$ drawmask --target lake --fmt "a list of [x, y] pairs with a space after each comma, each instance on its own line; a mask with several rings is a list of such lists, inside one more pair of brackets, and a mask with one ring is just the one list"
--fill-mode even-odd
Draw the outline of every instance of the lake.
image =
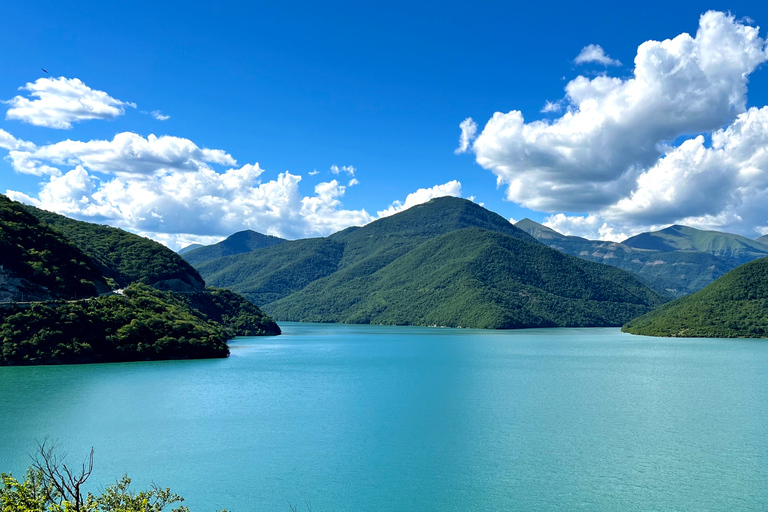
[[320, 511], [617, 510], [768, 510], [768, 342], [759, 340], [663, 339], [631, 336], [614, 329], [547, 329], [506, 331], [351, 325], [282, 323], [283, 336], [234, 339], [229, 359], [35, 367], [0, 367], [0, 470], [22, 475], [39, 440], [54, 438], [70, 462], [79, 462], [93, 446], [96, 464], [90, 487], [99, 490], [127, 472], [138, 490], [155, 483], [183, 495], [192, 511], [289, 511], [289, 504]]

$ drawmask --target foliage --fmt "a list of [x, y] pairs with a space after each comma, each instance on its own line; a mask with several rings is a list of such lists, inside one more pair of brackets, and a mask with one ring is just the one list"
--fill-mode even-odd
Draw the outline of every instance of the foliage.
[[768, 258], [763, 258], [743, 265], [724, 275], [700, 291], [667, 304], [645, 315], [631, 321], [622, 327], [623, 331], [635, 334], [655, 336], [690, 337], [768, 337]]
[[48, 446], [43, 442], [33, 465], [29, 468], [23, 481], [16, 480], [11, 474], [0, 473], [0, 512], [161, 512], [174, 505], [171, 512], [190, 512], [186, 506], [180, 505], [184, 500], [181, 496], [171, 492], [169, 488], [161, 488], [154, 485], [147, 491], [134, 492], [130, 489], [131, 479], [126, 475], [97, 495], [85, 491], [83, 487], [90, 476], [93, 466], [93, 449], [81, 471], [69, 469], [56, 454], [54, 446]]
[[12, 276], [24, 279], [39, 290], [37, 294], [54, 298], [66, 298], [74, 296], [84, 297], [96, 295], [97, 290], [96, 285], [106, 289], [106, 285], [96, 264], [76, 247], [59, 234], [38, 221], [35, 217], [26, 212], [20, 203], [14, 202], [0, 194], [0, 266]]
[[208, 319], [220, 323], [224, 329], [228, 337], [243, 336], [277, 335], [281, 333], [279, 326], [253, 303], [247, 300], [242, 296], [229, 290], [209, 287], [205, 292], [179, 295], [178, 298], [185, 301], [192, 307], [204, 314]]
[[261, 234], [250, 230], [246, 230], [234, 234], [219, 243], [208, 246], [203, 246], [183, 253], [183, 258], [193, 266], [197, 266], [205, 262], [226, 256], [245, 253], [279, 244], [285, 241], [284, 239], [272, 236]]
[[104, 296], [87, 300], [32, 305], [28, 307], [11, 306], [0, 309], [0, 364], [49, 364], [191, 358], [224, 357], [228, 355], [227, 340], [229, 331], [218, 323], [207, 318], [205, 314], [191, 307], [188, 302], [171, 294], [138, 283], [127, 287], [122, 295]]
[[159, 243], [117, 228], [80, 221], [19, 203], [15, 203], [44, 224], [61, 234], [95, 262], [106, 277], [113, 279], [116, 285], [122, 287], [134, 282], [171, 287], [181, 286], [187, 289], [203, 289], [204, 283], [198, 272], [187, 263], [181, 256]]
[[242, 254], [225, 257], [201, 264], [198, 269], [210, 285], [230, 289], [241, 294], [256, 304], [260, 305], [271, 302], [302, 289], [312, 282], [335, 272], [344, 251], [344, 244], [327, 239], [313, 238], [286, 242], [270, 247]]

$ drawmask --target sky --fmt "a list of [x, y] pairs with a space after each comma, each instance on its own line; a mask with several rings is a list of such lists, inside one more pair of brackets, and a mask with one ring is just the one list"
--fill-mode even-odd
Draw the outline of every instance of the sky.
[[176, 249], [191, 243], [213, 243], [243, 228], [291, 239], [326, 235], [352, 225], [361, 225], [444, 194], [468, 198], [514, 221], [528, 217], [567, 234], [617, 241], [676, 223], [756, 237], [768, 232], [768, 32], [768, 6], [760, 2], [644, 2], [642, 6], [588, 2], [278, 2], [244, 4], [225, 2], [27, 2], [4, 5], [6, 23], [0, 35], [0, 191], [13, 199], [84, 220], [120, 227], [147, 236]]

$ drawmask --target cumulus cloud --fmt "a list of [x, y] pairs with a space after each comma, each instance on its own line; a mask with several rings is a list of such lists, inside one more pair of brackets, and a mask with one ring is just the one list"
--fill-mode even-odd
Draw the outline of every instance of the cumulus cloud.
[[658, 229], [674, 223], [705, 229], [717, 229], [744, 234], [753, 237], [768, 231], [768, 108], [750, 108], [729, 126], [712, 133], [709, 148], [702, 135], [688, 140], [676, 147], [670, 147], [659, 161], [639, 175], [636, 188], [629, 195], [602, 209], [598, 213], [585, 216], [557, 214], [546, 219], [549, 226], [567, 233], [616, 240], [644, 231]]
[[336, 165], [332, 165], [330, 169], [331, 173], [338, 175], [342, 173], [345, 173], [353, 177], [356, 171], [356, 168], [352, 166], [342, 166], [340, 167]]
[[170, 119], [170, 117], [171, 116], [162, 114], [162, 112], [158, 110], [155, 110], [150, 113], [153, 118], [160, 121], [164, 121]]
[[[605, 76], [590, 78], [580, 76], [566, 84], [565, 113], [553, 120], [525, 121], [520, 111], [494, 114], [472, 146], [478, 163], [495, 174], [499, 185], [506, 187], [506, 198], [534, 210], [553, 212], [585, 212], [576, 216], [550, 217], [552, 225], [577, 234], [613, 238], [649, 227], [679, 222], [701, 227], [726, 228], [741, 232], [763, 229], [768, 223], [768, 210], [760, 206], [766, 191], [763, 175], [768, 166], [764, 157], [766, 116], [765, 109], [746, 110], [748, 76], [768, 58], [768, 49], [757, 28], [748, 26], [726, 14], [712, 11], [702, 14], [695, 38], [685, 33], [664, 41], [647, 41], [638, 47], [633, 76], [624, 79]], [[711, 144], [701, 134], [711, 134]], [[676, 146], [671, 145], [682, 137], [684, 141]]]
[[598, 63], [607, 66], [619, 66], [622, 64], [619, 60], [610, 58], [604, 51], [604, 49], [599, 45], [591, 44], [584, 47], [574, 60], [575, 64]]
[[544, 221], [543, 224], [563, 234], [582, 237], [593, 240], [607, 240], [619, 242], [641, 231], [632, 232], [628, 235], [627, 233], [618, 230], [603, 219], [599, 215], [593, 214], [582, 216], [575, 215], [570, 216], [561, 213], [547, 217]]
[[92, 140], [87, 142], [68, 140], [44, 146], [22, 148], [10, 151], [9, 158], [16, 172], [35, 175], [60, 174], [60, 167], [71, 167], [81, 165], [90, 170], [105, 174], [132, 175], [150, 174], [163, 171], [193, 172], [210, 168], [209, 164], [236, 165], [234, 158], [222, 150], [201, 148], [188, 139], [176, 137], [150, 135], [146, 138], [131, 132], [118, 133], [112, 140]]
[[73, 123], [94, 119], [113, 119], [125, 113], [125, 107], [137, 107], [134, 103], [118, 100], [101, 91], [92, 89], [76, 78], [71, 79], [61, 77], [57, 78], [41, 78], [20, 88], [20, 90], [25, 90], [32, 99], [20, 95], [4, 102], [10, 106], [5, 119], [22, 121], [33, 125], [61, 129], [70, 129]]
[[348, 186], [351, 187], [359, 184], [359, 179], [358, 181], [355, 177], [348, 182]]
[[[234, 232], [249, 229], [289, 239], [326, 235], [353, 225], [363, 225], [377, 219], [364, 210], [345, 209], [342, 200], [348, 187], [357, 184], [357, 179], [351, 178], [346, 186], [335, 180], [318, 183], [310, 196], [299, 191], [301, 176], [283, 172], [273, 179], [264, 179], [264, 170], [257, 164], [238, 165], [232, 156], [222, 150], [201, 148], [188, 139], [166, 136], [145, 138], [129, 132], [119, 134], [110, 141], [66, 141], [39, 147], [20, 141], [3, 130], [0, 134], [0, 148], [15, 148], [8, 153], [16, 171], [48, 176], [35, 196], [12, 190], [6, 193], [14, 199], [83, 220], [117, 226], [160, 241], [176, 249], [190, 243], [212, 243]], [[380, 215], [385, 216], [441, 195], [461, 195], [461, 183], [454, 181], [410, 194], [402, 201], [396, 201]], [[339, 174], [354, 175], [354, 167], [339, 167]]]
[[405, 201], [395, 201], [385, 210], [377, 212], [379, 218], [386, 217], [407, 209], [413, 206], [427, 202], [433, 198], [447, 196], [461, 197], [461, 183], [455, 179], [446, 183], [428, 188], [421, 188], [407, 196]]
[[458, 154], [467, 152], [470, 144], [475, 137], [477, 130], [477, 125], [470, 116], [460, 123], [461, 135], [460, 133], [459, 145], [454, 152]]
[[8, 150], [15, 150], [19, 149], [26, 150], [34, 150], [35, 146], [33, 143], [17, 139], [5, 130], [0, 129], [0, 148]]

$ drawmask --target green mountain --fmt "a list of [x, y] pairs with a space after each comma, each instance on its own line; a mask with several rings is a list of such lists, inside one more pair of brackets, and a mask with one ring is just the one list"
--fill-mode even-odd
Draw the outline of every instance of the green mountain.
[[209, 283], [234, 290], [261, 304], [263, 309], [280, 320], [428, 325], [498, 328], [568, 325], [618, 325], [664, 301], [660, 296], [621, 270], [584, 261], [549, 249], [502, 217], [466, 200], [445, 196], [358, 228], [349, 228], [325, 238], [288, 241], [272, 247], [210, 261], [197, 267]]
[[234, 233], [224, 240], [216, 244], [208, 246], [202, 246], [196, 249], [182, 253], [184, 259], [192, 265], [197, 266], [205, 262], [226, 256], [244, 253], [276, 245], [285, 241], [284, 239], [272, 236], [262, 234], [249, 230]]
[[59, 233], [51, 229], [25, 210], [20, 203], [14, 202], [0, 194], [0, 302], [15, 300], [46, 300], [60, 298], [95, 296], [99, 291], [107, 291], [108, 287], [97, 264]]
[[76, 220], [27, 205], [16, 203], [38, 219], [43, 224], [58, 232], [89, 257], [97, 264], [105, 277], [112, 280], [115, 286], [123, 287], [133, 282], [141, 282], [162, 290], [179, 291], [193, 291], [202, 290], [205, 284], [199, 273], [178, 254], [159, 243], [120, 229]]
[[726, 274], [698, 292], [662, 306], [645, 315], [631, 321], [622, 327], [622, 331], [634, 334], [654, 336], [687, 337], [768, 337], [768, 257], [745, 264]]
[[53, 303], [37, 303], [29, 306], [11, 305], [0, 308], [0, 365], [84, 363], [166, 359], [225, 357], [229, 354], [226, 340], [237, 334], [279, 334], [279, 328], [252, 304], [230, 292], [216, 290], [191, 294], [178, 294], [163, 292], [142, 284], [130, 284], [121, 294], [103, 296], [87, 300]]
[[302, 290], [268, 305], [269, 312], [279, 318], [301, 321], [429, 325], [495, 328], [616, 325], [622, 319], [629, 319], [662, 302], [659, 296], [623, 271], [565, 255], [539, 244], [531, 244], [509, 235], [477, 228], [465, 228], [432, 238], [372, 274], [361, 272], [357, 266], [349, 266], [323, 279], [317, 280]]
[[768, 245], [768, 235], [763, 235], [763, 236], [756, 238], [755, 241], [762, 244], [767, 245]]
[[659, 231], [639, 234], [624, 241], [624, 244], [634, 248], [667, 252], [672, 251], [698, 251], [736, 260], [743, 263], [762, 257], [768, 256], [768, 245], [739, 235], [714, 231], [705, 231], [685, 226], [674, 225]]
[[185, 254], [185, 253], [205, 246], [201, 244], [195, 243], [193, 243], [177, 251], [177, 254], [181, 255]]
[[[198, 273], [180, 257], [160, 244], [120, 230], [73, 220], [21, 204], [0, 195], [0, 365], [70, 363], [210, 357], [225, 357], [228, 353], [226, 339], [240, 335], [280, 334], [280, 328], [250, 301], [228, 290], [206, 289]], [[117, 286], [126, 288], [115, 293], [104, 293]]]
[[[523, 219], [515, 225], [524, 230], [546, 245], [566, 253], [591, 261], [596, 261], [627, 270], [658, 292], [674, 297], [679, 297], [698, 291], [719, 277], [743, 263], [744, 257], [760, 257], [755, 253], [741, 253], [735, 258], [728, 253], [715, 254], [695, 249], [672, 249], [668, 246], [663, 250], [632, 246], [625, 243], [594, 241], [579, 237], [563, 235], [554, 230], [529, 219]], [[644, 239], [656, 240], [658, 237], [644, 237], [647, 233], [633, 238], [638, 239], [641, 246]], [[736, 240], [743, 237], [721, 233], [723, 240], [731, 235]], [[684, 228], [696, 232], [693, 228]]]

